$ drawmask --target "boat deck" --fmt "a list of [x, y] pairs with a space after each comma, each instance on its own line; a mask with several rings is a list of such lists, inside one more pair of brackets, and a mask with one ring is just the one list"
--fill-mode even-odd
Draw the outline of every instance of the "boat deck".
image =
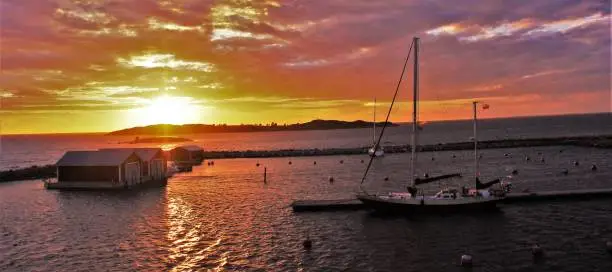
[[[588, 200], [596, 198], [605, 197], [612, 198], [612, 188], [608, 188], [604, 189], [587, 189], [556, 191], [550, 191], [519, 193], [511, 193], [504, 199], [504, 203], [514, 203], [536, 201], [580, 200]], [[355, 198], [351, 198], [349, 199], [325, 200], [300, 200], [294, 201], [291, 205], [294, 212], [319, 211], [361, 210], [367, 207], [359, 200]]]

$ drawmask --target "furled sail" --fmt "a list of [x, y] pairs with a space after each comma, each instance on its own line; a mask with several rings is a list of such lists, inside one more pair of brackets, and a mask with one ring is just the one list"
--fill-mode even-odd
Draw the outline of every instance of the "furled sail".
[[461, 177], [461, 174], [459, 173], [455, 173], [453, 174], [448, 174], [437, 176], [425, 178], [416, 178], [414, 182], [415, 185], [419, 185], [428, 183], [440, 180], [447, 179], [455, 177]]
[[486, 189], [497, 183], [499, 183], [502, 181], [499, 179], [495, 179], [491, 181], [485, 183], [481, 183], [479, 179], [477, 177], [476, 182], [476, 188], [477, 190]]

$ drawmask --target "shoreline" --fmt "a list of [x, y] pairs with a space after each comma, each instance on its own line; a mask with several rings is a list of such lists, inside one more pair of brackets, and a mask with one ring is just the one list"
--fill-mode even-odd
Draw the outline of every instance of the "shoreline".
[[[548, 146], [573, 146], [597, 148], [612, 148], [612, 135], [602, 135], [598, 136], [586, 136], [543, 138], [521, 139], [493, 140], [479, 142], [479, 149], [495, 149], [529, 147]], [[203, 155], [205, 159], [261, 158], [288, 157], [321, 156], [346, 155], [367, 155], [368, 147], [347, 148], [313, 149], [262, 150], [258, 151], [247, 150], [245, 151], [205, 151]], [[12, 170], [0, 171], [0, 183], [14, 181], [39, 179], [52, 178], [56, 176], [56, 169], [55, 165], [49, 165], [39, 166], [35, 165], [29, 167], [16, 169]], [[417, 151], [422, 152], [447, 151], [470, 150], [474, 148], [473, 142], [456, 142], [454, 143], [444, 143], [418, 146]], [[384, 152], [389, 154], [398, 153], [405, 153], [410, 151], [410, 145], [396, 145], [392, 146], [384, 146]]]

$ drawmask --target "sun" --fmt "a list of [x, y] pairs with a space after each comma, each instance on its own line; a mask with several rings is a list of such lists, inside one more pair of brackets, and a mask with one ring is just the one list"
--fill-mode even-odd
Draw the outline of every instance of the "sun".
[[195, 103], [192, 98], [188, 97], [161, 96], [156, 98], [145, 101], [145, 106], [134, 110], [135, 123], [139, 125], [166, 124], [173, 124], [178, 125], [185, 124], [198, 123], [201, 119], [202, 113], [202, 107]]

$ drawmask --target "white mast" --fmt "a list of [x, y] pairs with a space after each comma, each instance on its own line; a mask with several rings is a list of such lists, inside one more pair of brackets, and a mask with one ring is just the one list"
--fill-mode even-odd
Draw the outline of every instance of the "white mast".
[[373, 148], [375, 147], [376, 143], [376, 98], [374, 98], [374, 104], [373, 121]]
[[414, 64], [413, 87], [413, 113], [412, 117], [413, 125], [413, 129], [411, 149], [411, 160], [410, 179], [410, 183], [413, 187], [415, 183], [416, 163], [417, 157], [416, 151], [416, 147], [418, 143], [418, 139], [417, 135], [418, 131], [418, 113], [417, 115], [418, 109], [418, 62], [419, 42], [419, 38], [414, 36], [413, 40], [415, 53], [414, 58]]
[[478, 146], [477, 129], [477, 106], [479, 102], [474, 100], [473, 105], [473, 123], [474, 153], [474, 176], [476, 181], [479, 177], [479, 166], [478, 155], [478, 151], [477, 144]]

